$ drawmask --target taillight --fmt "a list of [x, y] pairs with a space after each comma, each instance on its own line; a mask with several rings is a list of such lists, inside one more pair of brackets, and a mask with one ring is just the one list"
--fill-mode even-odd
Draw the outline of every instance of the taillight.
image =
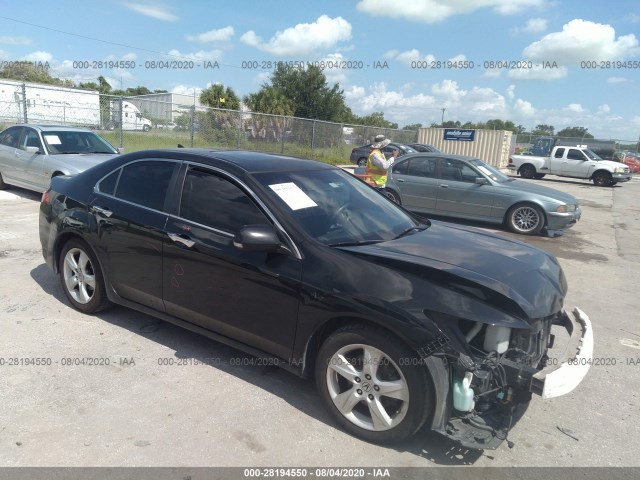
[[51, 204], [50, 197], [50, 193], [49, 195], [50, 190], [46, 190], [43, 194], [41, 199], [41, 203], [46, 205], [50, 205]]

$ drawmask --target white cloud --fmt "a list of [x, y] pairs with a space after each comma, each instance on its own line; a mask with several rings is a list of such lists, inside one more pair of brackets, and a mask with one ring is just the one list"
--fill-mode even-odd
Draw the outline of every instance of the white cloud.
[[143, 15], [160, 20], [170, 22], [178, 20], [179, 17], [169, 11], [169, 7], [161, 5], [153, 4], [146, 4], [130, 3], [126, 2], [122, 4], [127, 8]]
[[634, 34], [620, 36], [616, 39], [615, 29], [609, 25], [600, 24], [580, 19], [575, 19], [564, 25], [562, 32], [555, 32], [545, 35], [542, 39], [531, 44], [523, 50], [523, 55], [535, 61], [555, 61], [563, 64], [574, 65], [586, 60], [616, 60], [639, 54], [638, 41]]
[[19, 59], [23, 61], [38, 62], [49, 62], [53, 59], [53, 55], [51, 53], [44, 51], [35, 51], [24, 56]]
[[508, 78], [512, 80], [539, 80], [548, 81], [560, 79], [565, 77], [568, 75], [568, 71], [567, 67], [561, 66], [554, 68], [546, 68], [541, 65], [533, 65], [533, 68], [527, 69], [519, 69], [509, 70]]
[[516, 35], [521, 33], [534, 34], [539, 34], [547, 30], [547, 20], [542, 18], [530, 18], [526, 23], [524, 27], [515, 27], [510, 30], [511, 34]]
[[0, 36], [0, 44], [11, 45], [31, 45], [31, 39], [27, 37], [21, 36]]
[[513, 100], [515, 97], [515, 85], [511, 84], [507, 89], [507, 97], [509, 100]]
[[629, 80], [624, 77], [617, 77], [613, 76], [615, 77], [609, 77], [607, 80], [607, 82], [613, 84], [620, 83], [624, 83], [628, 81]]
[[201, 87], [197, 87], [189, 85], [180, 84], [176, 84], [171, 88], [170, 92], [175, 94], [188, 95], [193, 96], [195, 91], [196, 98], [198, 98], [203, 89]]
[[585, 109], [581, 106], [583, 105], [579, 104], [574, 103], [568, 105], [563, 109], [570, 112], [571, 112], [580, 114], [585, 112]]
[[436, 61], [436, 57], [432, 54], [424, 55], [417, 49], [413, 49], [402, 52], [396, 50], [392, 50], [388, 51], [384, 54], [384, 58], [389, 59], [393, 59], [405, 64], [408, 66], [416, 65], [412, 62], [424, 62], [426, 65], [432, 62]]
[[235, 33], [233, 26], [228, 26], [223, 28], [211, 30], [206, 32], [195, 35], [187, 35], [186, 37], [188, 41], [202, 43], [221, 43], [228, 42]]
[[517, 99], [514, 104], [513, 108], [516, 115], [522, 118], [532, 117], [536, 114], [536, 110], [530, 102], [521, 99]]
[[608, 104], [603, 104], [598, 107], [598, 113], [608, 113], [610, 112], [610, 108]]
[[9, 53], [3, 50], [0, 50], [0, 59], [7, 59], [9, 57]]
[[482, 8], [493, 8], [498, 14], [509, 15], [519, 13], [523, 11], [529, 11], [534, 8], [543, 8], [546, 4], [547, 0], [477, 0], [473, 1], [463, 0], [414, 0], [410, 1], [402, 0], [361, 0], [357, 5], [357, 10], [371, 15], [392, 18], [397, 18], [425, 23], [435, 23], [440, 22], [454, 15], [467, 14]]
[[340, 53], [333, 53], [328, 55], [323, 58], [319, 59], [320, 62], [325, 62], [326, 67], [323, 71], [329, 85], [337, 83], [344, 84], [347, 79], [347, 74], [348, 70], [343, 69], [339, 68], [327, 68], [333, 66], [339, 66], [342, 62], [346, 60], [344, 56]]
[[352, 28], [350, 23], [341, 17], [331, 18], [326, 15], [321, 15], [314, 23], [302, 23], [278, 32], [267, 42], [263, 42], [261, 38], [252, 30], [247, 32], [240, 37], [241, 41], [260, 50], [279, 56], [289, 56], [310, 54], [318, 50], [332, 48], [342, 41], [346, 41], [351, 38]]
[[196, 52], [186, 53], [181, 52], [176, 49], [171, 49], [167, 54], [174, 57], [196, 61], [213, 61], [218, 60], [222, 57], [223, 51], [216, 49], [208, 51], [200, 50]]

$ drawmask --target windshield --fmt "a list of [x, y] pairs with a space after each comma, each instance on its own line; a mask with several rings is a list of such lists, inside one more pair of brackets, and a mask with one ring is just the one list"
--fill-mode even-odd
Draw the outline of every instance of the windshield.
[[91, 154], [114, 154], [118, 153], [116, 149], [99, 136], [92, 132], [78, 131], [46, 131], [42, 133], [45, 144], [49, 153], [53, 155], [62, 154], [76, 154], [80, 153]]
[[584, 149], [583, 152], [589, 159], [597, 161], [599, 160], [603, 160], [602, 158], [589, 149]]
[[513, 179], [505, 175], [493, 166], [487, 164], [481, 160], [475, 159], [470, 161], [471, 164], [488, 177], [494, 181], [502, 183], [513, 180]]
[[420, 223], [388, 199], [350, 174], [340, 169], [323, 170], [292, 172], [268, 172], [254, 175], [257, 181], [264, 186], [269, 195], [286, 210], [302, 230], [317, 240], [327, 245], [353, 245], [391, 240], [422, 224]]

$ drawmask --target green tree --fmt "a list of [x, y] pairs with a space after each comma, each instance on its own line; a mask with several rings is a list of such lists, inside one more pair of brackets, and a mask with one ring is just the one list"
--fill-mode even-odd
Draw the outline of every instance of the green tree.
[[588, 129], [584, 127], [567, 127], [557, 132], [557, 137], [565, 137], [586, 138], [594, 138], [593, 135], [587, 132]]
[[550, 125], [542, 124], [538, 124], [535, 128], [532, 133], [533, 135], [548, 136], [553, 136], [555, 131], [555, 127]]
[[221, 84], [217, 83], [211, 85], [200, 93], [200, 102], [204, 105], [211, 107], [228, 109], [233, 110], [240, 110], [240, 99], [231, 87], [226, 87]]
[[[271, 86], [280, 91], [292, 101], [294, 109], [293, 115], [298, 117], [341, 122], [348, 120], [350, 111], [344, 101], [344, 92], [340, 88], [339, 83], [329, 87], [325, 76], [319, 67], [310, 64], [307, 68], [300, 68], [290, 65], [281, 64], [277, 66], [271, 78]], [[262, 86], [270, 86], [267, 84]]]
[[414, 123], [412, 124], [405, 125], [404, 127], [401, 128], [404, 130], [416, 131], [423, 127], [424, 126], [420, 123]]

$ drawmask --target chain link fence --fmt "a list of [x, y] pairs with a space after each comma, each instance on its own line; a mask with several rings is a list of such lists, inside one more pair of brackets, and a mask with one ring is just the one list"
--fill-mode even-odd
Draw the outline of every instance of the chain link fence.
[[18, 123], [59, 124], [89, 128], [96, 131], [113, 145], [127, 152], [154, 148], [199, 147], [222, 149], [243, 149], [281, 154], [319, 160], [331, 163], [348, 163], [352, 148], [371, 142], [375, 135], [382, 134], [398, 143], [413, 143], [418, 132], [405, 130], [379, 128], [233, 110], [165, 102], [144, 97], [125, 97], [100, 94], [97, 92], [4, 80], [0, 82], [0, 123], [4, 127]]

